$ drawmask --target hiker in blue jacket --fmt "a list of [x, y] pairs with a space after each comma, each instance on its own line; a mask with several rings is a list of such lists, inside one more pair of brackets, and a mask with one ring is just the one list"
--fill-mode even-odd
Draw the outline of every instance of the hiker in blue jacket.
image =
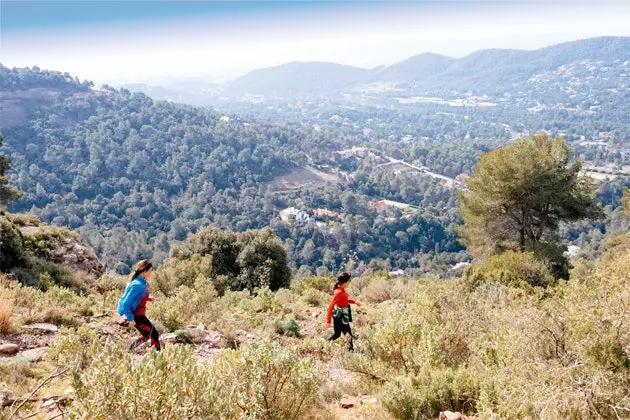
[[147, 282], [152, 272], [152, 263], [148, 260], [143, 260], [138, 262], [129, 277], [130, 282], [127, 285], [123, 294], [118, 303], [118, 314], [125, 317], [128, 322], [130, 327], [134, 327], [140, 332], [141, 336], [134, 341], [130, 346], [130, 350], [149, 340], [152, 346], [161, 351], [158, 331], [146, 316], [146, 303], [153, 300], [150, 296]]

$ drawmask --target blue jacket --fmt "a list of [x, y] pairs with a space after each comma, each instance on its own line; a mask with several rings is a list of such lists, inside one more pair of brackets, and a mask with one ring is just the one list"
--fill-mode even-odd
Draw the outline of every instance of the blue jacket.
[[146, 280], [142, 276], [138, 276], [128, 283], [123, 294], [118, 303], [118, 314], [125, 317], [128, 321], [134, 320], [134, 313], [147, 293], [148, 291]]

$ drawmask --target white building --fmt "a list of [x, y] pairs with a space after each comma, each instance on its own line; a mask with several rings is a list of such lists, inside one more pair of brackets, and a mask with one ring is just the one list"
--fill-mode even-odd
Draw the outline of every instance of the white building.
[[280, 213], [281, 220], [288, 222], [293, 220], [300, 221], [312, 221], [313, 219], [311, 215], [294, 207], [289, 207], [289, 208], [282, 210]]

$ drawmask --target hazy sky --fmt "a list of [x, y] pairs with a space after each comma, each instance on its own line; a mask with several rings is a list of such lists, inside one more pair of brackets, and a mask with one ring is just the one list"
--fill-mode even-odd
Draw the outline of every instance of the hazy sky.
[[252, 69], [294, 61], [327, 61], [367, 67], [393, 63], [423, 52], [432, 52], [459, 57], [482, 48], [517, 48], [532, 49], [570, 40], [606, 35], [630, 35], [630, 1], [440, 1], [379, 2], [375, 1], [222, 2], [204, 1], [39, 0], [2, 0], [0, 4], [0, 62], [8, 66], [32, 66], [63, 71], [98, 83], [128, 81], [155, 83], [163, 79], [193, 77], [232, 78]]

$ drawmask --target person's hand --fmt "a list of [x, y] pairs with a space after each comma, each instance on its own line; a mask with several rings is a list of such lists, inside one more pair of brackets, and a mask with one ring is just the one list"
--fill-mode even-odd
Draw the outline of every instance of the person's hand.
[[131, 322], [130, 320], [128, 324], [129, 328], [132, 328], [136, 325], [135, 321], [132, 320]]
[[147, 299], [149, 302], [154, 302], [154, 298], [150, 297]]
[[326, 323], [326, 328], [331, 328], [332, 326], [333, 325], [329, 322]]
[[357, 307], [361, 307], [361, 304], [359, 302], [355, 302], [355, 304]]

